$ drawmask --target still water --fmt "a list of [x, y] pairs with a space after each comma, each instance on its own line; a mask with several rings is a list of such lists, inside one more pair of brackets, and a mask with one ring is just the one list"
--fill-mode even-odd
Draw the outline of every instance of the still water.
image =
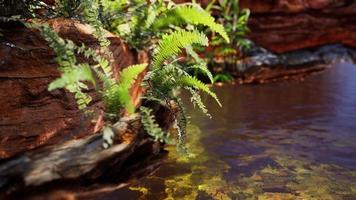
[[308, 77], [304, 82], [283, 82], [264, 85], [224, 86], [215, 89], [223, 104], [222, 108], [218, 107], [213, 100], [204, 97], [213, 119], [205, 117], [188, 105], [188, 109], [193, 120], [190, 126], [187, 145], [191, 155], [187, 158], [177, 155], [174, 147], [168, 147], [169, 153], [168, 163], [163, 165], [156, 173], [138, 181], [126, 188], [100, 197], [100, 199], [150, 199], [260, 199], [283, 199], [356, 200], [356, 66], [348, 64], [339, 64], [319, 74]]

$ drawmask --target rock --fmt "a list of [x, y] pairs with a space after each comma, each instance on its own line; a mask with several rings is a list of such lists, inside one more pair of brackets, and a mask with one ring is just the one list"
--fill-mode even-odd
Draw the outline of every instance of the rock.
[[132, 178], [138, 178], [157, 169], [165, 157], [166, 153], [161, 151], [161, 147], [158, 142], [154, 142], [143, 130], [139, 115], [135, 114], [128, 117], [123, 117], [116, 123], [110, 127], [115, 133], [114, 140], [116, 141], [108, 148], [103, 148], [104, 139], [101, 134], [97, 134], [83, 138], [40, 148], [22, 154], [4, 161], [0, 165], [0, 199], [22, 199], [26, 198], [39, 199], [48, 199], [56, 194], [60, 191], [64, 194], [69, 194], [74, 197], [80, 195], [91, 194], [97, 191], [98, 193], [109, 192], [111, 187], [117, 189], [126, 185], [124, 182]]
[[[57, 69], [57, 64], [54, 60], [54, 53], [37, 31], [26, 28], [20, 23], [13, 23], [0, 24], [0, 28], [4, 36], [0, 38], [0, 116], [0, 159], [8, 158], [17, 154], [45, 145], [63, 142], [74, 138], [78, 138], [92, 134], [94, 126], [90, 117], [85, 117], [82, 112], [78, 110], [74, 100], [73, 95], [64, 90], [57, 90], [50, 92], [47, 89], [48, 84], [60, 75]], [[83, 43], [95, 49], [99, 49], [98, 41], [91, 35], [91, 29], [87, 26], [72, 20], [62, 19], [55, 19], [47, 21], [61, 36], [72, 40], [77, 43]], [[113, 54], [111, 61], [114, 67], [114, 71], [116, 75], [123, 67], [144, 61], [137, 54], [131, 51], [119, 38], [107, 32], [107, 36], [111, 42], [110, 49]], [[139, 96], [142, 90], [137, 83], [132, 90], [133, 97], [137, 105], [139, 101]], [[92, 108], [100, 106], [97, 97], [94, 96]]]
[[240, 0], [242, 7], [249, 8], [252, 12], [249, 24], [250, 29], [249, 38], [261, 46], [275, 53], [281, 53], [331, 44], [341, 44], [355, 48], [356, 46], [356, 35], [354, 34], [356, 30], [356, 2], [351, 0], [260, 0]]

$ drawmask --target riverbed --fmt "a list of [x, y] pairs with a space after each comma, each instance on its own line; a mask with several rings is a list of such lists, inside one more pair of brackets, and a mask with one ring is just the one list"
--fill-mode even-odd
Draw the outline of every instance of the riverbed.
[[207, 97], [203, 98], [213, 118], [209, 119], [200, 113], [187, 103], [189, 113], [192, 121], [188, 128], [188, 137], [187, 146], [190, 153], [186, 156], [178, 155], [174, 147], [167, 147], [169, 154], [167, 162], [161, 166], [158, 171], [142, 179], [134, 181], [127, 188], [94, 197], [92, 199], [202, 199], [288, 199], [349, 200], [356, 199], [356, 66], [349, 64], [337, 64], [329, 69], [306, 78], [303, 82], [289, 81], [260, 85], [228, 85], [214, 88], [224, 107], [219, 108], [213, 100]]

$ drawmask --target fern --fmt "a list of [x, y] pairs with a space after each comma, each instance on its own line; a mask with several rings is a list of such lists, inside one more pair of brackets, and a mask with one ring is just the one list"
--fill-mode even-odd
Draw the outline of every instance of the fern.
[[129, 114], [133, 113], [135, 108], [133, 103], [129, 92], [132, 85], [137, 76], [146, 68], [147, 64], [140, 64], [138, 65], [134, 65], [126, 68], [121, 72], [120, 81], [114, 84], [109, 85], [108, 87], [104, 88], [103, 96], [107, 111], [110, 113], [114, 114], [118, 112], [121, 108], [125, 108]]
[[184, 86], [192, 87], [193, 88], [204, 91], [206, 93], [212, 97], [213, 97], [220, 107], [222, 106], [220, 102], [215, 93], [211, 91], [209, 87], [202, 82], [197, 79], [197, 78], [188, 75], [180, 78], [180, 83]]
[[41, 34], [48, 43], [50, 47], [54, 50], [55, 54], [57, 55], [55, 59], [59, 65], [59, 71], [62, 72], [61, 77], [52, 82], [49, 86], [47, 90], [53, 90], [59, 88], [65, 88], [72, 93], [74, 93], [75, 98], [78, 105], [79, 109], [84, 109], [91, 101], [91, 97], [83, 92], [83, 90], [87, 90], [88, 88], [84, 83], [85, 81], [89, 81], [95, 84], [95, 81], [91, 72], [89, 65], [85, 64], [77, 64], [76, 56], [75, 55], [76, 45], [72, 41], [63, 39], [53, 30], [47, 25], [41, 25], [35, 24], [25, 23], [26, 26], [30, 28], [35, 28], [40, 30]]
[[153, 59], [153, 67], [156, 68], [161, 66], [165, 60], [174, 56], [179, 55], [177, 54], [182, 51], [180, 50], [186, 47], [186, 46], [194, 44], [198, 44], [206, 46], [208, 45], [208, 39], [204, 34], [197, 31], [192, 31], [178, 30], [168, 35], [165, 35], [160, 42]]
[[122, 70], [120, 77], [120, 81], [119, 83], [124, 87], [131, 87], [135, 78], [147, 67], [147, 63], [145, 63], [143, 64], [133, 65]]
[[[88, 86], [84, 82], [89, 81], [95, 84], [93, 72], [94, 71], [97, 77], [104, 83], [103, 86], [102, 95], [106, 109], [109, 115], [119, 113], [119, 110], [125, 108], [128, 113], [133, 113], [135, 109], [129, 91], [136, 77], [140, 73], [146, 68], [147, 64], [134, 65], [124, 69], [121, 73], [120, 81], [116, 82], [113, 77], [112, 69], [109, 62], [104, 58], [100, 56], [93, 50], [87, 47], [83, 44], [79, 47], [75, 45], [72, 41], [63, 39], [47, 25], [26, 24], [30, 27], [39, 29], [45, 39], [53, 49], [56, 54], [56, 61], [58, 62], [61, 73], [61, 77], [57, 79], [50, 84], [48, 89], [51, 90], [62, 88], [66, 89], [74, 94], [79, 108], [84, 110], [91, 101], [91, 97], [82, 91], [88, 89]], [[80, 54], [89, 59], [92, 59], [97, 63], [93, 65], [77, 63], [76, 54]]]
[[82, 10], [81, 12], [85, 22], [92, 26], [94, 29], [94, 35], [99, 41], [101, 47], [107, 47], [110, 45], [110, 41], [105, 37], [105, 33], [103, 29], [103, 25], [101, 21], [100, 22], [99, 11], [99, 5], [97, 1], [95, 0], [82, 0], [81, 3]]
[[161, 29], [170, 25], [180, 25], [184, 24], [199, 25], [204, 25], [208, 27], [212, 30], [220, 34], [224, 38], [226, 42], [229, 42], [229, 38], [222, 25], [215, 22], [215, 20], [209, 13], [202, 9], [198, 5], [194, 4], [190, 5], [186, 4], [184, 5], [177, 6], [173, 9], [171, 9], [164, 13], [163, 16], [157, 19], [154, 24], [154, 29], [157, 30]]
[[179, 151], [185, 153], [187, 153], [187, 150], [185, 146], [186, 134], [187, 136], [186, 130], [188, 122], [186, 111], [180, 98], [174, 98], [175, 101], [179, 110], [179, 114], [175, 122], [176, 127], [178, 134], [178, 141], [177, 146]]
[[209, 114], [207, 109], [203, 102], [202, 103], [201, 97], [196, 90], [193, 89], [189, 87], [186, 87], [186, 89], [190, 92], [192, 96], [191, 97], [191, 101], [193, 104], [193, 105], [198, 107], [204, 114], [210, 118], [211, 118], [213, 117]]
[[93, 50], [89, 48], [87, 48], [83, 43], [81, 47], [77, 47], [77, 52], [78, 54], [82, 54], [87, 58], [89, 59], [90, 58], [97, 62], [97, 64], [93, 67], [96, 68], [100, 68], [103, 72], [106, 78], [113, 80], [113, 75], [112, 68], [110, 65], [109, 61], [101, 56], [100, 56]]
[[[67, 70], [62, 73], [62, 76], [49, 84], [48, 89], [49, 90], [51, 91], [59, 88], [63, 88], [80, 82], [89, 80], [93, 82], [95, 81], [93, 77], [92, 72], [90, 68], [87, 64], [81, 64], [76, 67], [76, 68], [69, 70]], [[79, 86], [79, 88], [82, 88], [87, 89], [87, 87], [83, 86]]]
[[203, 61], [199, 63], [188, 67], [188, 69], [193, 69], [198, 70], [208, 77], [211, 83], [214, 83], [214, 79], [212, 74], [208, 68], [205, 62], [204, 63]]
[[156, 121], [152, 115], [152, 110], [149, 108], [142, 106], [140, 107], [141, 117], [141, 121], [143, 125], [144, 128], [149, 135], [153, 137], [155, 141], [158, 141], [163, 142], [167, 144], [174, 144], [173, 140], [169, 137], [168, 133], [164, 132], [159, 126], [156, 122]]
[[[199, 90], [203, 91], [213, 97], [217, 102], [221, 106], [216, 94], [211, 91], [208, 86], [189, 74], [188, 71], [192, 69], [199, 70], [208, 76], [211, 82], [213, 78], [211, 72], [207, 69], [206, 64], [193, 50], [191, 46], [193, 44], [198, 44], [205, 45], [207, 41], [206, 36], [196, 31], [177, 30], [170, 35], [166, 35], [160, 42], [153, 59], [153, 70], [144, 77], [144, 84], [148, 89], [147, 99], [159, 99], [165, 101], [159, 101], [160, 103], [164, 103], [168, 106], [171, 106], [171, 101], [175, 102], [179, 111], [179, 114], [176, 121], [176, 127], [178, 131], [178, 149], [185, 151], [184, 142], [185, 144], [186, 128], [188, 122], [183, 105], [178, 95], [180, 89], [184, 88], [190, 91], [192, 95], [191, 100], [193, 104], [202, 110], [207, 116], [211, 117], [208, 113], [198, 93]], [[195, 58], [196, 64], [189, 66], [185, 66], [185, 64], [176, 62], [175, 57], [181, 53], [184, 48], [185, 48], [188, 54]], [[168, 64], [164, 63], [169, 60], [174, 60]]]

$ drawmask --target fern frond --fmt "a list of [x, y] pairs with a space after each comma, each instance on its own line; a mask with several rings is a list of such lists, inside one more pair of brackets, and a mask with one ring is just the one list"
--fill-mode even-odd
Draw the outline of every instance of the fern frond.
[[216, 23], [214, 18], [206, 11], [202, 9], [199, 5], [193, 4], [185, 4], [183, 5], [179, 5], [174, 8], [169, 10], [161, 17], [156, 20], [153, 27], [157, 30], [170, 25], [181, 25], [185, 23], [195, 25], [203, 25], [209, 27], [211, 30], [216, 32], [224, 38], [229, 43], [229, 38], [224, 28], [221, 24]]
[[110, 114], [116, 115], [120, 110], [121, 109], [125, 108], [129, 113], [133, 113], [135, 108], [134, 107], [129, 91], [127, 88], [123, 88], [116, 84], [115, 84], [104, 90], [103, 95], [103, 99], [105, 104], [106, 112]]
[[100, 68], [103, 72], [105, 75], [107, 79], [111, 79], [111, 80], [115, 79], [113, 77], [112, 67], [110, 65], [109, 61], [96, 53], [93, 49], [87, 48], [83, 43], [81, 46], [76, 48], [78, 54], [82, 54], [87, 58], [92, 58], [96, 63], [97, 61], [97, 65], [94, 66], [94, 68]]
[[145, 24], [145, 28], [148, 29], [150, 28], [155, 21], [158, 14], [158, 10], [155, 10], [157, 9], [153, 6], [149, 6], [148, 9], [147, 18], [146, 16]]
[[156, 68], [160, 67], [163, 62], [167, 59], [172, 57], [178, 55], [181, 50], [182, 49], [189, 45], [195, 44], [199, 44], [205, 46], [209, 45], [208, 44], [208, 38], [203, 34], [196, 30], [192, 31], [178, 30], [168, 35], [165, 35], [159, 43], [159, 44], [153, 59], [153, 67]]
[[67, 70], [62, 73], [61, 77], [50, 83], [48, 87], [48, 90], [51, 91], [56, 89], [66, 87], [64, 86], [84, 81], [90, 81], [94, 82], [94, 80], [90, 67], [87, 65], [82, 64], [80, 67], [77, 67], [71, 70]]
[[203, 61], [199, 56], [194, 50], [192, 46], [189, 45], [185, 47], [185, 48], [187, 55], [191, 56], [197, 63], [198, 61], [198, 63]]
[[146, 68], [147, 64], [140, 64], [136, 65], [133, 65], [126, 68], [121, 72], [121, 74], [119, 82], [111, 85], [107, 88], [104, 88], [103, 96], [106, 107], [108, 112], [113, 114], [118, 112], [121, 108], [125, 108], [128, 113], [130, 114], [134, 112], [135, 108], [130, 93], [130, 89], [134, 81], [141, 72]]
[[143, 63], [143, 64], [132, 65], [126, 68], [121, 71], [119, 85], [120, 83], [122, 87], [131, 87], [131, 86], [136, 78], [140, 73], [144, 71], [148, 64], [147, 63]]
[[214, 79], [212, 74], [208, 68], [205, 62], [201, 62], [201, 63], [196, 64], [188, 67], [188, 69], [195, 69], [200, 71], [209, 78], [210, 82], [213, 83], [214, 83]]
[[82, 92], [82, 89], [88, 89], [88, 87], [82, 82], [85, 81], [90, 81], [94, 83], [94, 79], [90, 67], [86, 64], [81, 64], [74, 68], [65, 70], [62, 74], [61, 77], [55, 80], [49, 84], [48, 89], [50, 91], [60, 88], [66, 88], [69, 92], [74, 93], [75, 98], [78, 105], [79, 109], [84, 109], [91, 101], [91, 97], [88, 95]]
[[104, 31], [102, 22], [100, 20], [99, 5], [97, 1], [95, 0], [80, 0], [80, 5], [82, 9], [82, 14], [84, 18], [85, 22], [92, 26], [94, 29], [93, 33], [96, 38], [97, 38], [99, 42], [101, 47], [107, 47], [110, 45], [110, 41], [105, 37], [105, 31]]
[[82, 90], [88, 89], [87, 85], [84, 84], [84, 81], [90, 81], [94, 84], [96, 83], [89, 65], [87, 64], [77, 64], [75, 53], [76, 45], [70, 40], [65, 40], [60, 37], [55, 31], [46, 24], [40, 25], [32, 23], [24, 23], [27, 27], [31, 28], [35, 28], [40, 30], [41, 34], [44, 38], [49, 44], [49, 45], [57, 55], [55, 59], [58, 63], [59, 67], [59, 71], [61, 72], [61, 77], [49, 84], [48, 90], [52, 90], [60, 88], [66, 88], [69, 92], [74, 93], [75, 98], [78, 105], [79, 109], [84, 109], [91, 101], [91, 97], [87, 94], [85, 94]]
[[155, 118], [152, 115], [152, 110], [149, 108], [142, 106], [140, 107], [141, 117], [141, 121], [145, 130], [149, 135], [153, 137], [155, 141], [158, 141], [163, 142], [169, 144], [173, 144], [173, 142], [167, 133], [162, 130], [156, 122]]
[[191, 102], [193, 103], [194, 107], [197, 106], [204, 114], [210, 118], [212, 118], [212, 117], [208, 112], [207, 108], [206, 107], [202, 101], [201, 97], [197, 91], [189, 87], [186, 87], [186, 89], [190, 92], [192, 96], [191, 97]]
[[194, 88], [200, 90], [204, 91], [206, 93], [212, 97], [213, 97], [220, 107], [222, 107], [222, 106], [219, 100], [214, 92], [212, 92], [208, 86], [196, 78], [191, 76], [183, 76], [180, 78], [180, 82], [182, 86], [186, 86]]
[[179, 98], [174, 98], [175, 103], [176, 102], [179, 112], [179, 114], [175, 122], [176, 122], [176, 127], [178, 134], [178, 145], [177, 143], [178, 149], [182, 152], [187, 153], [187, 150], [185, 146], [185, 142], [187, 133], [186, 132], [188, 121], [188, 119], [185, 108], [184, 107], [181, 99]]

